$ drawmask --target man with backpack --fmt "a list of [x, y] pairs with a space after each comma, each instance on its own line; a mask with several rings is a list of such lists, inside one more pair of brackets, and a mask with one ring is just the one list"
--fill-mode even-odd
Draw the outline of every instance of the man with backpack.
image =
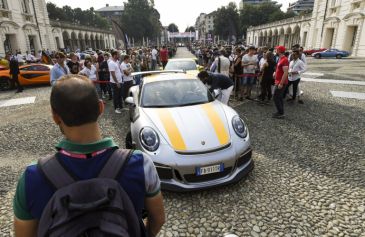
[[[97, 120], [104, 110], [104, 105], [99, 99], [93, 83], [85, 77], [78, 75], [66, 75], [55, 82], [50, 97], [53, 120], [59, 127], [65, 138], [56, 147], [57, 152], [53, 155], [40, 159], [37, 164], [33, 164], [27, 167], [19, 180], [13, 202], [15, 237], [32, 236], [76, 236], [156, 236], [164, 223], [165, 219], [163, 200], [160, 190], [160, 181], [152, 161], [146, 154], [136, 151], [118, 149], [118, 147], [111, 138], [102, 138], [100, 129]], [[143, 210], [147, 210], [148, 216], [144, 224], [142, 218]]]

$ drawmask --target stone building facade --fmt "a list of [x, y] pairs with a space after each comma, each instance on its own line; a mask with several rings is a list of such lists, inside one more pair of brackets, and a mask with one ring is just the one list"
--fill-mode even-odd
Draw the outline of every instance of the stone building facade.
[[289, 48], [295, 43], [299, 43], [305, 48], [335, 48], [350, 51], [353, 56], [365, 57], [365, 0], [315, 0], [313, 11], [310, 15], [300, 16], [249, 28], [247, 32], [247, 43], [261, 46], [265, 45], [271, 47], [277, 45], [284, 45]]
[[45, 0], [0, 0], [0, 56], [4, 56], [6, 52], [10, 52], [15, 53], [16, 50], [20, 50], [23, 54], [27, 51], [36, 51], [44, 49], [56, 50], [62, 48], [68, 48], [71, 50], [91, 48], [96, 49], [113, 48], [117, 48], [114, 32], [110, 29], [102, 29], [82, 26], [78, 24], [73, 24], [56, 21], [50, 21], [48, 14]]

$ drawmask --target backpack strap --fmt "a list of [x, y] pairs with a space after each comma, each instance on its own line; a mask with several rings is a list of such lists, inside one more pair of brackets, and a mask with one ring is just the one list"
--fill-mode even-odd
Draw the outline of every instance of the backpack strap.
[[75, 182], [75, 178], [66, 170], [58, 160], [55, 155], [50, 155], [50, 156], [42, 158], [38, 160], [38, 168], [50, 184], [57, 190]]
[[116, 179], [122, 174], [130, 159], [133, 152], [133, 150], [121, 149], [116, 149], [110, 157], [100, 172], [98, 176], [98, 178], [105, 178]]

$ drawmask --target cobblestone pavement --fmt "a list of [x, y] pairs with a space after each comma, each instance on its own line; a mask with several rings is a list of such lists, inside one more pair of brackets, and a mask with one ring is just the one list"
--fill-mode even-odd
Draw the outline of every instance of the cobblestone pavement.
[[[287, 118], [283, 120], [272, 120], [271, 113], [275, 111], [273, 105], [260, 105], [253, 101], [232, 102], [233, 107], [245, 118], [250, 130], [254, 152], [255, 168], [249, 176], [237, 184], [211, 190], [187, 193], [178, 193], [164, 192], [166, 209], [167, 221], [160, 236], [222, 236], [226, 233], [234, 233], [240, 236], [299, 236], [347, 236], [356, 237], [365, 235], [365, 100], [348, 99], [332, 97], [330, 90], [336, 90], [365, 93], [365, 86], [303, 82], [300, 87], [304, 92], [304, 105], [295, 104], [291, 105], [285, 104]], [[42, 156], [54, 151], [53, 147], [61, 137], [57, 127], [51, 121], [49, 103], [50, 87], [26, 88], [23, 94], [16, 94], [12, 92], [0, 93], [0, 100], [30, 96], [36, 96], [35, 104], [0, 108], [0, 236], [12, 236], [12, 199], [17, 179], [26, 165]], [[104, 134], [111, 136], [122, 146], [128, 126], [128, 114], [115, 115], [109, 101], [106, 110], [100, 121]], [[323, 78], [334, 79], [326, 70], [330, 65], [309, 59], [309, 71], [323, 73]], [[346, 62], [358, 61], [347, 67], [357, 67], [357, 63], [364, 64], [365, 60], [347, 58]], [[333, 67], [340, 67], [339, 71], [347, 71], [333, 59]], [[179, 48], [178, 56], [187, 55], [183, 48]], [[359, 76], [358, 80], [365, 80]]]

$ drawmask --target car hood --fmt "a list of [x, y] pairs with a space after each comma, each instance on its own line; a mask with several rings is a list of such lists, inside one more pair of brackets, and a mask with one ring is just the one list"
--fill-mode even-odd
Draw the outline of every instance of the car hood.
[[225, 113], [220, 102], [215, 101], [210, 103], [199, 105], [170, 108], [143, 108], [144, 113], [148, 116], [158, 130], [159, 134], [164, 137], [167, 142], [175, 151], [184, 153], [205, 152], [215, 150], [230, 144], [230, 136], [229, 129]]

